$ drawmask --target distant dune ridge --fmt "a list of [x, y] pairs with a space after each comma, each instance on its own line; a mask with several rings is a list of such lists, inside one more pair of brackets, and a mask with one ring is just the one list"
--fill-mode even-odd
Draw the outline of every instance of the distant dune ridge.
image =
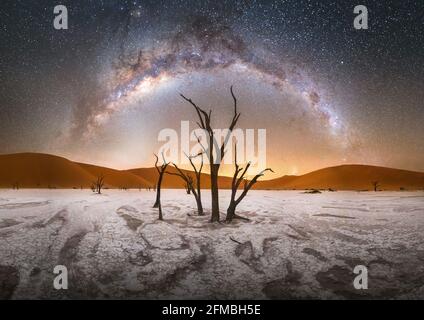
[[[20, 188], [90, 188], [91, 184], [96, 180], [98, 176], [104, 176], [105, 180], [105, 187], [110, 188], [126, 188], [130, 189], [139, 188], [145, 189], [149, 187], [153, 188], [156, 184], [157, 178], [157, 173], [156, 168], [142, 168], [126, 170], [119, 170], [88, 164], [73, 162], [65, 158], [52, 155], [36, 153], [17, 153], [19, 154], [0, 155], [0, 188], [11, 188], [16, 185]], [[162, 184], [163, 188], [184, 188], [184, 184], [179, 176], [165, 175]], [[229, 188], [232, 179], [223, 176], [220, 181], [223, 188]], [[204, 174], [203, 177], [202, 186], [206, 188], [210, 185], [208, 175]], [[172, 171], [176, 172], [175, 168], [169, 167], [168, 171]]]
[[[157, 173], [155, 168], [142, 168], [126, 170], [118, 170], [92, 165], [74, 162], [64, 158], [52, 155], [35, 153], [17, 153], [19, 154], [0, 155], [0, 188], [11, 188], [15, 186], [22, 188], [89, 188], [94, 180], [102, 174], [105, 178], [105, 185], [109, 188], [152, 188], [156, 185]], [[322, 169], [298, 176], [284, 176], [276, 179], [260, 181], [255, 185], [255, 189], [289, 190], [296, 189], [369, 190], [373, 190], [372, 181], [379, 181], [379, 190], [424, 190], [424, 173], [375, 166], [361, 165], [342, 165]], [[163, 188], [184, 188], [184, 184], [178, 176], [164, 175]], [[220, 177], [219, 184], [222, 189], [230, 188], [231, 178], [227, 177]], [[208, 188], [210, 184], [207, 173], [202, 176], [202, 188]], [[174, 170], [171, 166], [170, 170]]]
[[286, 176], [258, 183], [258, 188], [263, 189], [322, 189], [345, 190], [374, 190], [372, 182], [377, 181], [379, 185], [378, 190], [415, 190], [424, 190], [424, 173], [383, 167], [364, 165], [339, 165], [341, 166], [330, 167], [318, 170], [299, 176]]
[[106, 181], [106, 186], [113, 188], [118, 188], [125, 187], [132, 188], [147, 187], [150, 183], [141, 177], [134, 175], [129, 172], [122, 171], [91, 165], [73, 162], [64, 158], [52, 155], [33, 153], [19, 153], [21, 154], [0, 155], [0, 187], [5, 188], [9, 188], [17, 184], [21, 188], [89, 188], [98, 175], [104, 174]]

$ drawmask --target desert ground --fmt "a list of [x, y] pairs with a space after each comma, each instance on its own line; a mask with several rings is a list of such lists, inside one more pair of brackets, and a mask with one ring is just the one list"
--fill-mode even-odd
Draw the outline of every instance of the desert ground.
[[[239, 206], [238, 214], [248, 217], [250, 221], [238, 220], [230, 224], [208, 222], [209, 216], [195, 216], [195, 199], [181, 190], [163, 190], [162, 201], [165, 221], [157, 221], [157, 210], [152, 208], [155, 192], [132, 190], [105, 190], [103, 194], [97, 195], [88, 190], [0, 190], [0, 299], [85, 299], [89, 298], [152, 299], [374, 299], [424, 299], [424, 192], [364, 192], [344, 191], [307, 194], [300, 191], [251, 191]], [[55, 290], [53, 286], [53, 268], [57, 265], [66, 265], [69, 273], [69, 290]], [[365, 265], [368, 269], [368, 290], [355, 290], [352, 284], [355, 275], [352, 271], [356, 265]], [[221, 209], [224, 213], [229, 199], [229, 190], [220, 192]], [[210, 200], [204, 190], [204, 206], [208, 212]]]

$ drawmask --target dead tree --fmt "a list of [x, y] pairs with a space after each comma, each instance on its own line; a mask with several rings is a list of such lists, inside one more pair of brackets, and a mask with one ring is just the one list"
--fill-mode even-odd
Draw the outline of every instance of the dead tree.
[[158, 208], [159, 210], [159, 220], [163, 220], [163, 218], [161, 204], [160, 198], [161, 194], [161, 185], [163, 178], [163, 176], [169, 163], [165, 161], [164, 155], [162, 154], [163, 161], [160, 167], [158, 165], [159, 160], [157, 155], [155, 153], [154, 155], [156, 159], [155, 166], [159, 174], [158, 179], [156, 191], [156, 200], [154, 205], [153, 208]]
[[[218, 175], [222, 159], [224, 158], [226, 145], [235, 126], [241, 114], [237, 112], [237, 100], [233, 92], [233, 88], [231, 85], [230, 90], [234, 104], [234, 114], [228, 129], [227, 134], [220, 147], [219, 144], [220, 142], [216, 140], [213, 129], [211, 126], [211, 117], [212, 109], [208, 113], [199, 107], [190, 99], [181, 94], [181, 97], [188, 102], [194, 107], [199, 119], [198, 126], [206, 132], [208, 137], [208, 144], [207, 148], [202, 145], [204, 151], [208, 158], [210, 167], [211, 195], [212, 203], [211, 218], [211, 222], [219, 222], [220, 218], [219, 207], [219, 198]], [[215, 151], [216, 153], [216, 159], [215, 156]]]
[[[196, 179], [195, 186], [193, 184], [192, 187], [193, 196], [195, 194], [197, 195], [195, 196], [198, 209], [198, 215], [203, 215], [203, 209], [201, 197], [201, 174], [203, 167], [204, 164], [203, 159], [203, 152], [199, 152], [197, 155], [191, 156], [186, 155], [194, 171]], [[197, 168], [193, 161], [194, 158], [201, 156], [201, 160], [199, 168]], [[194, 188], [196, 192], [193, 192]]]
[[104, 185], [104, 177], [105, 176], [101, 175], [97, 177], [96, 181], [93, 182], [91, 186], [92, 191], [98, 193], [96, 194], [101, 194], [101, 191]]
[[377, 189], [381, 186], [380, 185], [379, 181], [373, 181], [372, 184], [375, 192], [379, 190]]
[[[257, 181], [258, 178], [264, 175], [266, 171], [275, 172], [270, 168], [266, 168], [256, 175], [255, 175], [253, 179], [249, 181], [244, 178], [248, 170], [251, 165], [251, 162], [248, 162], [245, 168], [240, 167], [237, 162], [237, 149], [235, 145], [235, 169], [234, 174], [232, 180], [231, 189], [232, 189], [229, 207], [228, 206], [227, 212], [226, 221], [230, 222], [234, 219], [240, 219], [249, 220], [236, 214], [236, 209], [237, 205], [241, 202], [248, 192], [253, 186]], [[240, 185], [244, 180], [243, 191], [237, 199], [237, 192], [240, 186]]]
[[[198, 155], [194, 156], [187, 156], [194, 170], [195, 175], [196, 179], [196, 182], [194, 182], [192, 176], [188, 173], [186, 173], [179, 168], [176, 164], [173, 164], [177, 171], [176, 173], [166, 172], [171, 175], [175, 175], [181, 177], [185, 183], [188, 187], [195, 198], [197, 206], [198, 215], [202, 215], [204, 214], [202, 202], [201, 197], [201, 173], [203, 166], [203, 153], [199, 153]], [[194, 163], [192, 159], [198, 156], [202, 156], [201, 164], [198, 170]]]

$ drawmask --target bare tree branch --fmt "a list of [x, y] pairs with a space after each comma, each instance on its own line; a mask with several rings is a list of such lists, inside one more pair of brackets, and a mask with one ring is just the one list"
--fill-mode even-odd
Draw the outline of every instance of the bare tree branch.
[[[243, 199], [247, 194], [248, 192], [257, 181], [259, 177], [264, 176], [265, 172], [269, 171], [274, 172], [271, 168], [267, 168], [263, 170], [254, 176], [254, 178], [247, 183], [247, 180], [245, 180], [245, 176], [247, 172], [251, 165], [251, 162], [249, 162], [244, 169], [239, 167], [237, 160], [237, 143], [234, 148], [235, 148], [235, 157], [234, 155], [235, 163], [235, 170], [233, 175], [232, 184], [232, 189], [230, 201], [230, 204], [227, 210], [227, 215], [226, 219], [228, 223], [229, 222], [236, 218], [239, 219], [249, 220], [250, 219], [236, 215], [235, 211], [237, 206]], [[242, 181], [245, 181], [243, 191], [236, 200], [237, 191]], [[241, 171], [241, 175], [239, 175]]]
[[182, 94], [180, 94], [181, 97], [192, 105], [195, 109], [197, 113], [200, 120], [200, 127], [204, 129], [208, 129], [207, 124], [206, 126], [207, 122], [208, 114], [194, 103], [191, 99], [186, 97]]
[[195, 132], [194, 130], [194, 134], [198, 142], [206, 155], [208, 155], [208, 152], [210, 151], [208, 151], [210, 147], [208, 147], [208, 149], [205, 148], [200, 139]]
[[194, 164], [191, 160], [189, 156], [188, 158], [189, 158], [192, 165], [195, 170], [196, 180], [196, 188], [195, 188], [193, 179], [191, 175], [187, 172], [186, 173], [182, 170], [174, 163], [173, 164], [173, 165], [176, 169], [179, 172], [167, 172], [167, 174], [172, 175], [178, 176], [185, 182], [188, 189], [192, 192], [197, 204], [198, 214], [199, 215], [203, 215], [203, 206], [201, 200], [201, 187], [200, 189], [201, 169], [199, 170], [198, 171]]
[[158, 162], [159, 160], [157, 155], [155, 153], [154, 155], [156, 159], [155, 163], [155, 167], [158, 173], [160, 174], [160, 170], [158, 166]]

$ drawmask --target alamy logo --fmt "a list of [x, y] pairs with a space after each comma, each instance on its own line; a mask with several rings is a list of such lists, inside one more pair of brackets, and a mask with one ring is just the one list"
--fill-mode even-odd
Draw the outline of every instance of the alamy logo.
[[[167, 162], [183, 164], [190, 164], [190, 156], [197, 155], [201, 153], [206, 155], [204, 160], [205, 164], [210, 164], [209, 153], [210, 145], [215, 144], [212, 148], [213, 152], [213, 164], [234, 164], [235, 156], [239, 163], [250, 162], [248, 175], [266, 169], [266, 129], [257, 129], [257, 137], [255, 138], [256, 129], [248, 129], [244, 130], [237, 128], [230, 131], [229, 129], [214, 129], [212, 139], [207, 131], [201, 128], [194, 129], [190, 133], [189, 121], [181, 121], [180, 135], [176, 130], [169, 128], [163, 129], [159, 132], [158, 141], [165, 142], [157, 152], [163, 155]], [[225, 145], [225, 152], [223, 157], [220, 152], [220, 146]], [[195, 161], [202, 161], [198, 157]]]
[[54, 279], [53, 283], [53, 287], [57, 290], [69, 289], [68, 288], [68, 271], [66, 266], [61, 265], [57, 265], [56, 267], [55, 265], [53, 272], [54, 274], [58, 274]]
[[359, 290], [368, 289], [368, 271], [366, 266], [360, 265], [356, 265], [353, 271], [355, 273], [353, 274], [358, 274], [355, 278], [353, 282], [353, 285], [355, 289]]
[[362, 5], [356, 5], [354, 9], [354, 14], [358, 14], [355, 18], [353, 23], [356, 30], [367, 29], [368, 29], [368, 10], [366, 6]]
[[66, 29], [64, 30], [68, 29], [68, 11], [66, 6], [62, 5], [58, 5], [54, 7], [54, 11], [55, 17], [53, 23], [54, 28], [57, 30]]

